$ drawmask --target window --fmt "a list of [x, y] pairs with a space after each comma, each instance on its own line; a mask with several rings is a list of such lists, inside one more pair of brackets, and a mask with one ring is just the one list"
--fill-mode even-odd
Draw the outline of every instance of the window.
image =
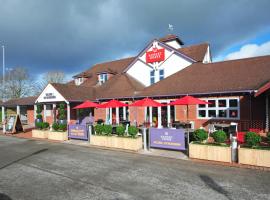
[[163, 80], [164, 78], [164, 69], [160, 69], [159, 72], [159, 80]]
[[75, 84], [78, 85], [82, 84], [84, 80], [84, 78], [80, 77], [75, 79]]
[[155, 70], [151, 70], [153, 71], [150, 71], [150, 83], [151, 85], [155, 83]]
[[211, 104], [203, 105], [198, 105], [197, 108], [197, 114], [198, 118], [207, 119], [211, 118], [222, 119], [239, 119], [240, 115], [239, 98], [230, 97], [226, 98], [215, 98], [203, 99], [209, 102]]
[[108, 74], [106, 73], [102, 73], [104, 74], [99, 74], [99, 83], [101, 84], [105, 83], [108, 79]]

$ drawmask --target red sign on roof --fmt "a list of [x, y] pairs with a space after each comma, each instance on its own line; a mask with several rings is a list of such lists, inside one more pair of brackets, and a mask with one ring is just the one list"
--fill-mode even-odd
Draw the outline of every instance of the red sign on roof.
[[160, 62], [165, 60], [165, 49], [161, 49], [153, 48], [153, 50], [151, 51], [146, 52], [146, 61], [147, 63]]

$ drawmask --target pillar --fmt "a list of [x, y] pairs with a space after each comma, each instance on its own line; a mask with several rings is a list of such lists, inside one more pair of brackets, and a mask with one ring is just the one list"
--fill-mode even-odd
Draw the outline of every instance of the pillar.
[[126, 107], [123, 107], [123, 119], [126, 120], [127, 120], [126, 115]]
[[36, 116], [37, 106], [35, 103], [34, 108], [34, 120], [36, 120]]
[[56, 122], [56, 104], [54, 102], [53, 107], [53, 121]]
[[20, 115], [20, 106], [18, 104], [16, 107], [17, 113], [17, 115], [21, 116]]
[[109, 121], [111, 125], [112, 123], [112, 108], [109, 108], [110, 113], [109, 111], [110, 116], [109, 120], [110, 119]]
[[149, 107], [149, 114], [150, 122], [150, 126], [152, 126], [153, 119], [152, 114], [152, 107]]
[[171, 120], [170, 109], [170, 105], [167, 105], [167, 126], [170, 127]]
[[6, 107], [2, 106], [2, 121], [3, 133], [7, 132], [6, 131], [6, 126], [4, 122], [5, 122], [5, 108]]
[[119, 107], [117, 107], [116, 110], [116, 124], [119, 124]]
[[266, 132], [270, 131], [269, 130], [269, 97], [267, 94], [266, 99], [266, 120], [265, 122]]
[[43, 105], [43, 110], [44, 122], [46, 122], [46, 104]]
[[106, 108], [105, 111], [106, 113], [105, 116], [106, 114], [105, 119], [105, 124], [109, 124], [109, 108]]
[[158, 107], [158, 128], [162, 128], [161, 121], [161, 116], [162, 118], [161, 113], [161, 107]]
[[144, 122], [147, 122], [147, 107], [145, 107], [144, 110]]
[[67, 123], [71, 122], [70, 121], [70, 105], [68, 101], [67, 106]]

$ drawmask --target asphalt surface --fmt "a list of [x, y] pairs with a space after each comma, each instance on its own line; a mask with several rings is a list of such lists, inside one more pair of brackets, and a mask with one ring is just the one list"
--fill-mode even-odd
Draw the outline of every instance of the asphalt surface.
[[134, 153], [97, 149], [99, 148], [84, 147], [67, 144], [52, 143], [22, 139], [12, 137], [0, 136], [0, 199], [23, 199], [27, 200], [34, 199], [50, 200], [59, 199], [105, 199], [160, 199], [164, 200], [179, 199], [216, 199], [220, 200], [227, 199], [270, 199], [270, 172], [255, 170], [203, 164], [196, 162], [149, 156]]

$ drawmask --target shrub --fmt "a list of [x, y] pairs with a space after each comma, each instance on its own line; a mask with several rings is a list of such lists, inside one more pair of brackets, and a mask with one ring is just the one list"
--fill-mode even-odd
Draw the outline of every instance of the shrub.
[[101, 135], [103, 131], [103, 125], [99, 124], [97, 124], [94, 128], [97, 135]]
[[245, 135], [245, 143], [250, 146], [253, 147], [251, 146], [256, 146], [257, 144], [261, 142], [261, 137], [257, 134], [254, 132], [247, 132]]
[[56, 122], [55, 121], [52, 125], [53, 130], [57, 131], [59, 128], [59, 124]]
[[62, 131], [66, 131], [67, 129], [67, 125], [65, 124], [59, 124], [59, 130]]
[[105, 135], [111, 135], [112, 133], [112, 126], [110, 125], [103, 125], [103, 131]]
[[37, 129], [42, 129], [42, 126], [43, 122], [36, 122], [35, 125]]
[[124, 136], [125, 132], [125, 126], [121, 125], [119, 126], [117, 126], [116, 129], [116, 134], [120, 136]]
[[66, 119], [66, 115], [65, 104], [63, 103], [61, 103], [59, 107], [59, 119], [61, 120], [65, 120]]
[[104, 120], [102, 119], [98, 119], [97, 122], [97, 124], [103, 124], [104, 122]]
[[42, 122], [42, 129], [46, 129], [49, 128], [49, 123], [47, 122]]
[[138, 132], [138, 128], [134, 126], [129, 126], [128, 129], [128, 134], [133, 138], [135, 138], [136, 137]]
[[195, 141], [200, 141], [201, 142], [207, 139], [208, 137], [208, 133], [203, 129], [197, 129], [197, 130], [193, 132], [193, 137]]
[[224, 131], [220, 130], [219, 131], [215, 131], [212, 135], [213, 138], [216, 143], [224, 143], [226, 141], [227, 137], [226, 133]]
[[42, 115], [41, 114], [37, 114], [36, 117], [38, 119], [42, 119]]
[[39, 114], [42, 112], [42, 105], [41, 104], [37, 104], [37, 108], [36, 113]]

